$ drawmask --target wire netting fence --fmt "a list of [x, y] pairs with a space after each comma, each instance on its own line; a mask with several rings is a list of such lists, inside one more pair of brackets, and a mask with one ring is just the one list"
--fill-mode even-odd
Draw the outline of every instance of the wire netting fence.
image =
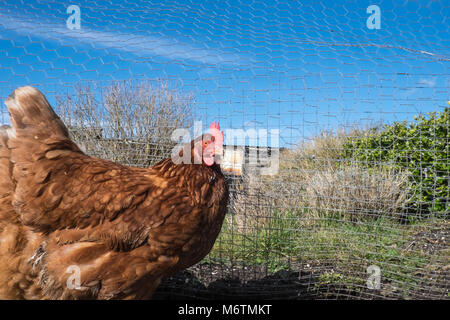
[[[192, 138], [216, 119], [225, 131], [226, 150], [223, 163], [231, 188], [229, 209], [220, 235], [211, 253], [200, 263], [165, 281], [154, 298], [242, 298], [339, 299], [406, 298], [449, 299], [449, 172], [450, 36], [448, 19], [450, 8], [445, 1], [379, 2], [376, 6], [360, 1], [278, 1], [274, 2], [238, 1], [203, 2], [153, 1], [124, 2], [111, 0], [68, 3], [56, 1], [0, 1], [0, 97], [2, 101], [18, 86], [34, 85], [44, 93], [68, 126], [75, 141], [89, 154], [130, 165], [149, 166], [168, 156], [181, 137], [171, 136], [175, 129], [188, 128]], [[2, 124], [10, 121], [4, 105], [1, 110]]]

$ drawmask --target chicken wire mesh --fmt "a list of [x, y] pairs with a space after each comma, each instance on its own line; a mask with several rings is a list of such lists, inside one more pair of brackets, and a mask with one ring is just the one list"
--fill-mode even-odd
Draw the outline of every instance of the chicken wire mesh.
[[[175, 129], [187, 128], [192, 138], [216, 119], [225, 130], [226, 149], [222, 164], [231, 188], [229, 209], [220, 235], [211, 253], [200, 263], [165, 281], [154, 298], [237, 298], [344, 299], [407, 298], [448, 299], [449, 269], [448, 223], [449, 137], [449, 6], [443, 1], [379, 2], [375, 5], [362, 1], [222, 1], [218, 2], [164, 1], [79, 1], [73, 2], [37, 1], [0, 1], [0, 96], [3, 101], [18, 86], [33, 85], [44, 93], [68, 126], [75, 141], [89, 154], [130, 165], [148, 166], [168, 156], [181, 137], [171, 136]], [[4, 105], [1, 114], [3, 124], [10, 121]]]

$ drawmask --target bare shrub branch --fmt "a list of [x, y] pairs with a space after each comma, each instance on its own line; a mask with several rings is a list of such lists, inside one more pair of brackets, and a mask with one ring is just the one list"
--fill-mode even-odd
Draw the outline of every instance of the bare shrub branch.
[[143, 166], [148, 166], [168, 156], [176, 143], [170, 139], [173, 130], [177, 128], [190, 127], [192, 122], [192, 96], [183, 97], [168, 88], [166, 83], [160, 82], [155, 86], [148, 82], [134, 83], [130, 81], [123, 81], [113, 83], [99, 93], [89, 86], [76, 86], [75, 95], [57, 96], [57, 110], [68, 127], [72, 137], [88, 154], [128, 165]]

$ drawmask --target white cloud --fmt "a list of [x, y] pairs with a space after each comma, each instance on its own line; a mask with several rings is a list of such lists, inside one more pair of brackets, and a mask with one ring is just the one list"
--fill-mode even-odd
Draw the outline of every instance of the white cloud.
[[429, 87], [435, 87], [436, 83], [436, 78], [431, 78], [427, 79], [423, 78], [421, 79], [420, 79], [419, 83], [423, 85], [425, 85]]
[[[0, 26], [7, 30], [11, 31], [24, 36], [32, 36], [48, 41], [54, 41], [69, 45], [75, 46], [81, 44], [88, 44], [92, 46], [122, 51], [132, 53], [138, 56], [143, 56], [162, 57], [171, 60], [183, 62], [189, 61], [203, 64], [220, 65], [218, 64], [233, 65], [237, 65], [241, 64], [241, 57], [236, 54], [228, 53], [213, 49], [208, 49], [181, 42], [176, 39], [171, 39], [160, 36], [146, 35], [137, 35], [130, 33], [107, 32], [99, 30], [93, 30], [82, 25], [80, 30], [71, 30], [66, 27], [66, 23], [58, 23], [34, 19], [17, 15], [13, 15], [0, 13]], [[0, 38], [6, 39], [5, 37], [0, 34]]]

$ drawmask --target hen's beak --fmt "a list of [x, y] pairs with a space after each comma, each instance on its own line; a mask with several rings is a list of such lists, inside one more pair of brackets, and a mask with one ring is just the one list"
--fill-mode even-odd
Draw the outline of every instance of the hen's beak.
[[222, 145], [215, 145], [214, 152], [216, 154], [214, 154], [216, 161], [217, 164], [220, 164], [222, 158], [224, 153], [224, 149]]

